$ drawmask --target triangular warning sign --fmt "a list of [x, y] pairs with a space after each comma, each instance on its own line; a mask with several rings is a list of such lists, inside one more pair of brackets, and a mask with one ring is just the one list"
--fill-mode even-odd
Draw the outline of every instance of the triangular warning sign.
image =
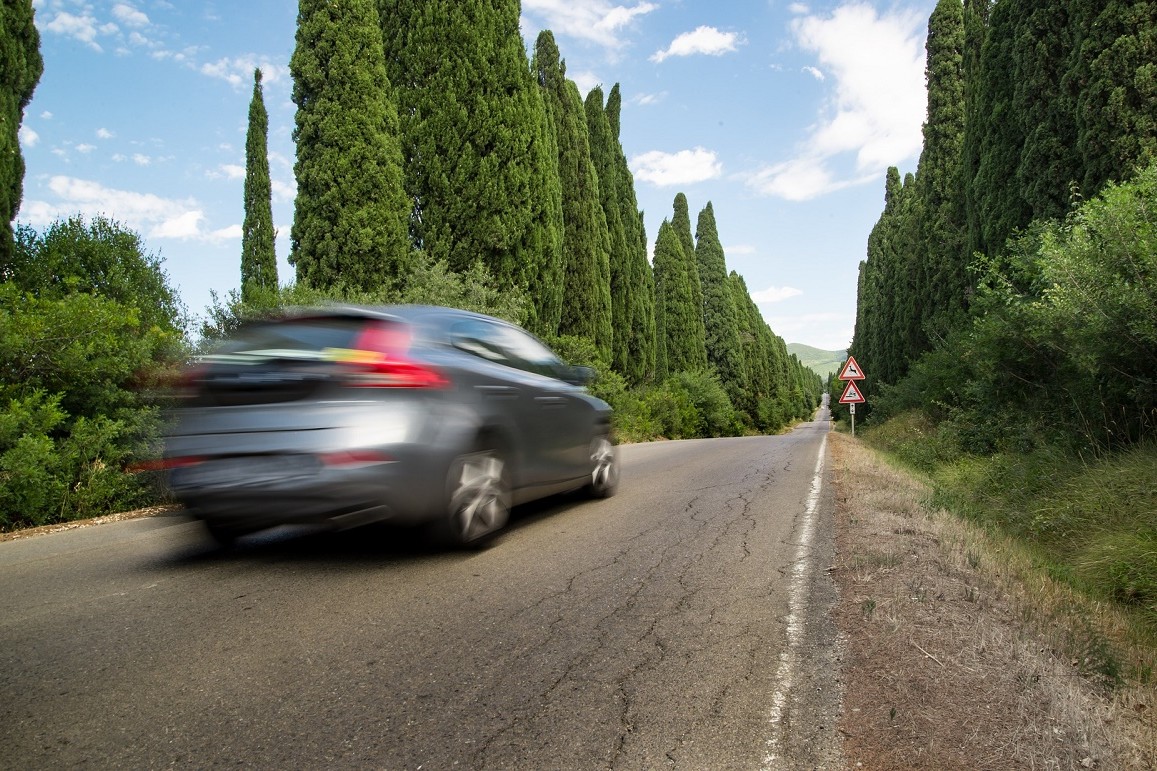
[[865, 378], [865, 374], [856, 361], [853, 356], [849, 357], [837, 379], [848, 381], [861, 380]]
[[843, 394], [839, 400], [841, 404], [850, 404], [863, 403], [866, 401], [854, 382], [848, 382]]

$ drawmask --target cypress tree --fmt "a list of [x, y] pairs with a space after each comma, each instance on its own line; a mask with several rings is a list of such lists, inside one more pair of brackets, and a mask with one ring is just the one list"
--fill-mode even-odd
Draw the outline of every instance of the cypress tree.
[[[703, 295], [695, 253], [695, 247], [692, 234], [688, 203], [685, 195], [681, 192], [676, 195], [673, 205], [674, 210], [671, 225], [679, 239], [683, 251], [684, 259], [680, 273], [682, 281], [687, 281], [688, 307], [685, 319], [680, 321], [681, 333], [691, 340], [699, 340], [698, 344], [690, 343], [691, 363], [690, 368], [705, 368], [707, 364], [706, 351], [706, 337], [703, 325]], [[695, 309], [694, 318], [691, 317], [691, 308]], [[697, 354], [702, 349], [702, 355]]]
[[988, 18], [991, 0], [964, 0], [964, 54], [962, 60], [965, 114], [959, 187], [965, 219], [964, 246], [961, 258], [967, 262], [975, 251], [979, 250], [982, 242], [977, 191], [973, 183], [979, 171], [981, 155], [982, 128], [984, 117], [981, 111], [982, 75], [982, 51], [987, 32]]
[[13, 0], [0, 6], [0, 276], [13, 259], [14, 239], [12, 224], [21, 206], [25, 167], [18, 136], [25, 109], [30, 102], [43, 70], [43, 62], [39, 49], [39, 35], [33, 21], [34, 11], [31, 0]]
[[527, 324], [540, 333], [553, 332], [551, 303], [561, 279], [562, 215], [556, 148], [548, 141], [549, 129], [541, 89], [536, 86], [519, 29], [519, 0], [378, 0], [389, 75], [397, 91], [405, 168], [405, 190], [413, 206], [411, 226], [415, 244], [435, 259], [445, 259], [453, 270], [462, 270], [480, 260], [500, 282], [529, 287], [536, 315]]
[[708, 362], [719, 373], [721, 381], [735, 405], [739, 403], [746, 383], [739, 332], [738, 315], [728, 282], [725, 254], [719, 238], [712, 204], [708, 202], [705, 208], [699, 213], [695, 236], [697, 266], [702, 288], [705, 343]]
[[706, 354], [704, 343], [702, 320], [702, 302], [696, 302], [691, 280], [696, 279], [693, 262], [688, 261], [679, 235], [672, 223], [665, 220], [660, 227], [655, 247], [654, 266], [656, 286], [656, 313], [662, 329], [666, 371], [670, 374], [700, 370], [706, 368]]
[[276, 289], [278, 285], [277, 267], [274, 242], [277, 235], [273, 225], [271, 200], [272, 196], [267, 148], [268, 116], [263, 99], [262, 72], [257, 68], [254, 73], [254, 86], [249, 111], [246, 145], [246, 173], [244, 185], [244, 209], [241, 268], [242, 298], [250, 301], [255, 288]]
[[627, 363], [623, 373], [631, 384], [638, 384], [654, 377], [656, 362], [655, 282], [648, 254], [648, 246], [643, 214], [638, 208], [633, 179], [620, 139], [621, 95], [617, 82], [612, 88], [607, 98], [606, 111], [613, 141], [616, 190], [615, 194], [626, 239], [628, 275], [628, 286]]
[[585, 111], [576, 85], [565, 77], [565, 64], [561, 61], [553, 35], [548, 29], [539, 34], [535, 45], [534, 67], [543, 90], [547, 116], [554, 130], [558, 151], [557, 164], [562, 193], [564, 274], [563, 279], [563, 300], [558, 330], [560, 334], [584, 336], [593, 342], [603, 355], [610, 355], [612, 327], [609, 269], [609, 238], [605, 216], [599, 197], [599, 180], [591, 157]]
[[1140, 164], [1157, 157], [1157, 54], [1157, 0], [1110, 0], [1098, 4], [1074, 0], [1075, 11], [1071, 21], [1077, 41], [1070, 70], [1072, 79], [1082, 86], [1076, 99], [1077, 144], [1084, 170], [1082, 193], [1085, 198], [1092, 198], [1109, 181], [1123, 182], [1128, 179]]
[[940, 336], [963, 321], [968, 299], [968, 277], [963, 238], [965, 227], [959, 171], [963, 159], [964, 109], [964, 79], [963, 74], [964, 30], [963, 8], [959, 0], [939, 0], [930, 18], [928, 27], [926, 75], [927, 93], [927, 117], [923, 127], [923, 146], [916, 175], [917, 193], [920, 199], [920, 239], [917, 261], [922, 324], [926, 333]]
[[762, 429], [771, 429], [774, 422], [771, 406], [774, 388], [773, 366], [774, 362], [773, 352], [768, 348], [767, 325], [751, 296], [744, 279], [734, 271], [730, 271], [729, 282], [732, 298], [737, 310], [741, 344], [746, 368], [747, 383], [742, 403], [742, 407], [752, 419], [756, 426]]
[[384, 63], [381, 33], [373, 0], [300, 0], [296, 44], [289, 66], [294, 79], [293, 98], [297, 108], [294, 138], [298, 147], [295, 168], [298, 189], [291, 238], [290, 262], [295, 265], [298, 281], [317, 287], [331, 287], [340, 283], [367, 291], [389, 285], [405, 276], [410, 254], [407, 230], [409, 207], [403, 191], [396, 108]]
[[615, 162], [616, 141], [603, 105], [602, 88], [596, 87], [588, 93], [585, 101], [586, 123], [589, 134], [591, 159], [598, 179], [599, 199], [605, 218], [609, 244], [607, 285], [610, 299], [611, 359], [613, 368], [621, 374], [628, 370], [631, 294], [633, 290], [627, 237], [618, 198], [617, 166]]

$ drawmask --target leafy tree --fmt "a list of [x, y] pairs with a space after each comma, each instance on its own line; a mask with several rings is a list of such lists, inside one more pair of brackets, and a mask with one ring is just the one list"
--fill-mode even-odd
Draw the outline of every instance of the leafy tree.
[[562, 226], [560, 182], [541, 90], [536, 88], [519, 29], [520, 4], [515, 0], [378, 0], [389, 75], [397, 91], [405, 172], [405, 189], [411, 205], [411, 233], [415, 243], [435, 260], [445, 259], [452, 270], [462, 270], [480, 258], [499, 282], [528, 288], [537, 305], [529, 326], [542, 334], [554, 331], [550, 297], [556, 298], [562, 275]]
[[277, 267], [274, 243], [277, 235], [273, 225], [271, 199], [272, 195], [267, 148], [268, 114], [264, 105], [261, 69], [255, 69], [253, 94], [250, 105], [246, 145], [246, 173], [244, 187], [244, 215], [242, 239], [241, 278], [243, 295], [253, 287], [272, 288], [278, 285]]
[[712, 203], [708, 203], [698, 216], [696, 231], [696, 259], [704, 297], [703, 308], [706, 353], [709, 363], [719, 375], [722, 384], [733, 402], [738, 401], [746, 384], [745, 366], [739, 332], [738, 316], [728, 281], [725, 256], [719, 237]]
[[[602, 88], [596, 87], [588, 93], [585, 102], [586, 122], [590, 139], [591, 159], [597, 175], [600, 204], [604, 213], [608, 235], [608, 273], [606, 281], [609, 290], [611, 338], [610, 347], [612, 366], [622, 374], [628, 370], [631, 297], [634, 287], [632, 280], [629, 248], [618, 196], [620, 185], [617, 179], [619, 169], [616, 163], [617, 139], [612, 133], [610, 123], [604, 107]], [[600, 276], [599, 286], [604, 285]]]
[[565, 64], [561, 62], [552, 33], [548, 30], [540, 33], [536, 42], [535, 65], [538, 81], [542, 85], [550, 123], [553, 127], [558, 150], [557, 167], [562, 190], [565, 269], [562, 283], [564, 300], [558, 330], [559, 334], [582, 336], [591, 340], [609, 358], [613, 333], [612, 325], [609, 266], [610, 245], [606, 219], [600, 200], [598, 176], [591, 157], [586, 118], [577, 86], [565, 77]]
[[298, 281], [325, 288], [341, 283], [369, 290], [398, 281], [406, 272], [411, 255], [407, 231], [410, 208], [403, 189], [397, 113], [385, 67], [380, 26], [373, 0], [300, 0], [295, 49], [289, 66], [294, 79], [293, 98], [297, 108], [294, 138], [297, 144], [296, 175], [298, 190], [292, 231], [290, 261], [296, 268]]
[[0, 6], [0, 267], [10, 260], [13, 247], [13, 233], [11, 225], [21, 205], [25, 167], [20, 148], [18, 134], [24, 111], [30, 101], [43, 70], [43, 62], [39, 49], [39, 35], [33, 21], [34, 11], [32, 0], [12, 0]]
[[[633, 177], [620, 141], [620, 121], [621, 97], [619, 85], [615, 84], [607, 97], [606, 112], [613, 140], [615, 196], [625, 234], [627, 275], [626, 283], [628, 307], [627, 340], [627, 358], [624, 373], [630, 383], [638, 384], [653, 377], [656, 370], [656, 335], [654, 278], [648, 255], [648, 246], [643, 215], [638, 209]], [[616, 326], [616, 334], [621, 334], [620, 328]]]
[[[687, 199], [683, 193], [678, 193], [674, 200], [671, 226], [678, 238], [684, 256], [678, 268], [679, 281], [687, 286], [679, 288], [680, 298], [686, 293], [685, 306], [681, 306], [676, 318], [680, 337], [686, 340], [685, 349], [689, 368], [704, 368], [707, 364], [705, 343], [706, 337], [702, 319], [703, 297], [692, 233]], [[668, 310], [668, 321], [672, 318], [669, 305]], [[668, 328], [668, 340], [672, 333]]]

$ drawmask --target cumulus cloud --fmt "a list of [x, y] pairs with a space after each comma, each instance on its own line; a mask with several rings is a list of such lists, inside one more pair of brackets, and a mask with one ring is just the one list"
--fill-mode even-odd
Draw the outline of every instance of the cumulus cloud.
[[25, 198], [18, 218], [36, 227], [46, 226], [52, 222], [79, 213], [88, 218], [99, 214], [113, 218], [134, 230], [144, 233], [149, 237], [185, 239], [211, 239], [214, 234], [202, 232], [203, 211], [194, 199], [174, 200], [150, 194], [115, 189], [94, 181], [60, 175], [49, 178], [47, 188], [55, 200], [48, 201]]
[[237, 164], [222, 164], [216, 169], [210, 170], [205, 175], [212, 179], [222, 179], [235, 180], [244, 179], [246, 172], [245, 167]]
[[722, 176], [722, 165], [714, 152], [701, 147], [697, 147], [691, 150], [685, 150], [674, 153], [667, 153], [660, 151], [653, 151], [634, 156], [629, 164], [636, 180], [643, 180], [661, 187], [684, 184], [691, 184]]
[[650, 60], [659, 63], [672, 56], [709, 55], [719, 56], [734, 51], [739, 40], [737, 33], [724, 33], [711, 26], [701, 26], [691, 32], [683, 33], [675, 38], [667, 49], [659, 51], [651, 56]]
[[75, 148], [79, 153], [86, 154], [96, 149], [95, 145], [85, 143], [77, 144]]
[[135, 153], [132, 157], [133, 162], [140, 166], [150, 166], [153, 160], [147, 155], [140, 153]]
[[[830, 98], [812, 133], [806, 139], [793, 158], [761, 169], [747, 177], [748, 185], [758, 193], [801, 201], [877, 178], [883, 170], [918, 154], [922, 141], [922, 125], [926, 110], [924, 75], [924, 21], [916, 11], [879, 12], [871, 5], [855, 1], [824, 15], [800, 15], [792, 21], [792, 31], [799, 48], [815, 54], [826, 82], [833, 82]], [[850, 165], [851, 171], [835, 170]]]
[[76, 15], [64, 11], [60, 11], [41, 28], [45, 31], [72, 38], [84, 43], [99, 53], [103, 50], [97, 41], [98, 35], [115, 33], [118, 29], [116, 25], [111, 23], [100, 24], [95, 17], [86, 12]]
[[817, 80], [822, 81], [826, 79], [822, 71], [817, 68], [813, 66], [806, 66], [802, 68], [802, 71], [811, 75]]
[[266, 85], [276, 83], [285, 77], [287, 70], [284, 66], [273, 63], [266, 58], [249, 55], [233, 58], [225, 57], [214, 62], [202, 64], [198, 69], [203, 75], [223, 80], [237, 88], [244, 86], [251, 86], [253, 82], [254, 70], [258, 68], [262, 70], [262, 82]]
[[764, 290], [750, 292], [751, 299], [757, 303], [775, 303], [804, 294], [801, 289], [790, 287], [779, 287], [771, 286]]
[[38, 133], [29, 127], [22, 125], [18, 133], [19, 141], [22, 147], [27, 148], [35, 147], [38, 143], [40, 138]]
[[555, 34], [584, 40], [611, 49], [617, 49], [626, 44], [622, 36], [635, 19], [656, 10], [659, 6], [651, 2], [638, 2], [631, 6], [615, 4], [606, 0], [523, 0], [521, 5], [524, 16], [529, 16], [540, 24], [523, 25], [525, 28], [550, 29]]
[[118, 3], [112, 7], [112, 15], [119, 21], [127, 26], [136, 27], [138, 28], [148, 26], [150, 21], [147, 15], [127, 3]]
[[96, 136], [101, 139], [107, 140], [113, 138], [115, 134], [103, 127], [96, 130]]
[[288, 183], [273, 179], [271, 182], [271, 191], [273, 200], [277, 202], [294, 202], [296, 195], [296, 185], [292, 183]]

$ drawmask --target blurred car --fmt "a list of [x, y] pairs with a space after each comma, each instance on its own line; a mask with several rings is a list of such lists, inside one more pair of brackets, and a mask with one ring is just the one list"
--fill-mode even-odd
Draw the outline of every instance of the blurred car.
[[308, 308], [244, 326], [186, 373], [182, 401], [165, 444], [164, 463], [173, 493], [221, 544], [264, 528], [293, 523], [326, 523], [339, 529], [379, 521], [425, 525], [449, 545], [472, 545], [491, 537], [507, 523], [511, 505], [578, 489], [595, 498], [613, 495], [619, 478], [617, 455], [611, 441], [611, 407], [585, 390], [595, 371], [567, 365], [535, 337], [513, 324], [483, 315], [438, 306]]

